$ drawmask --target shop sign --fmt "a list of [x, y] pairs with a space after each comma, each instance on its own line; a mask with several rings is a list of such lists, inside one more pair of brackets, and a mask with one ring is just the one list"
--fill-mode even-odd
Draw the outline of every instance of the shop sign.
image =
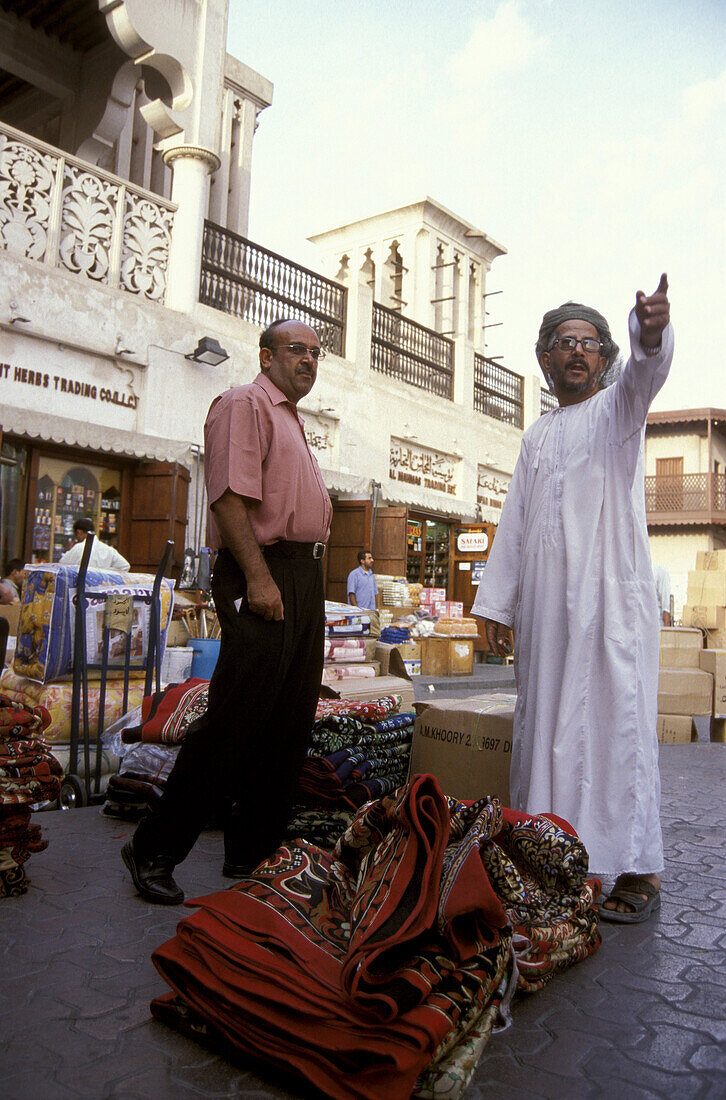
[[430, 449], [410, 444], [392, 437], [390, 442], [389, 473], [391, 480], [405, 483], [453, 495], [457, 495], [457, 486], [456, 482], [458, 461], [455, 457]]
[[481, 583], [486, 565], [485, 559], [480, 561], [474, 561], [472, 564], [472, 574], [471, 581], [472, 585], [477, 586]]
[[485, 553], [488, 551], [489, 539], [487, 531], [481, 532], [463, 532], [458, 534], [457, 539], [457, 550], [461, 552], [475, 553]]
[[477, 503], [483, 507], [489, 507], [500, 511], [503, 505], [509, 485], [510, 479], [498, 475], [485, 466], [478, 465], [477, 492]]
[[[25, 367], [7, 362], [0, 362], [0, 391], [6, 399], [9, 393], [14, 392], [17, 396], [17, 403], [23, 407], [33, 407], [39, 398], [42, 402], [42, 411], [65, 413], [70, 404], [76, 417], [88, 416], [88, 402], [134, 410], [138, 407], [139, 396], [134, 393], [132, 383], [123, 388], [110, 379], [105, 385], [98, 379], [80, 377], [74, 373], [56, 373], [55, 369], [46, 370]], [[130, 368], [124, 368], [124, 373], [134, 375]], [[52, 394], [53, 405], [48, 405], [48, 397]], [[84, 415], [81, 405], [87, 409]], [[71, 402], [67, 399], [79, 399]], [[66, 400], [60, 395], [67, 395]]]
[[304, 432], [307, 443], [320, 465], [325, 468], [334, 468], [335, 464], [336, 425], [334, 421], [302, 411], [302, 415], [304, 422]]

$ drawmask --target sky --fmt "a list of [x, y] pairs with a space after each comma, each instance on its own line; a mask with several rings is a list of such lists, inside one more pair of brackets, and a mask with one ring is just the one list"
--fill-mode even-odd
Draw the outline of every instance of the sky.
[[358, 0], [279, 0], [269, 5], [230, 0], [228, 51], [274, 83], [273, 105], [261, 113], [253, 151], [249, 239], [300, 263], [321, 270], [309, 235], [430, 196], [504, 246], [508, 255], [495, 260], [487, 281], [489, 315], [488, 353], [518, 373], [538, 373], [533, 347], [543, 312], [567, 300], [586, 302], [603, 312], [620, 347], [627, 347], [627, 317], [637, 291], [654, 292], [662, 271], [668, 272], [676, 348], [671, 375], [651, 407], [662, 410], [726, 405], [726, 332], [722, 335], [726, 281], [726, 6], [721, 0], [485, 0]]

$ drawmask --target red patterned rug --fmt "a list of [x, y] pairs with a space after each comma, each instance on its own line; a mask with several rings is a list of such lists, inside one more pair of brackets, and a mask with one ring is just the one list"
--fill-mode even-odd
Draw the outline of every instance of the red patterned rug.
[[176, 936], [154, 952], [153, 961], [174, 992], [152, 1002], [153, 1015], [204, 1041], [220, 1043], [293, 1071], [329, 1097], [404, 1100], [412, 1095], [460, 1094], [472, 1074], [518, 963], [521, 988], [536, 989], [558, 969], [594, 951], [600, 943], [592, 897], [597, 887], [586, 881], [587, 853], [565, 822], [502, 811], [498, 800], [486, 798], [468, 805], [444, 797], [432, 776], [417, 776], [393, 795], [370, 804], [358, 814], [331, 854], [303, 841], [287, 846], [235, 887], [187, 903], [198, 910], [180, 923]]

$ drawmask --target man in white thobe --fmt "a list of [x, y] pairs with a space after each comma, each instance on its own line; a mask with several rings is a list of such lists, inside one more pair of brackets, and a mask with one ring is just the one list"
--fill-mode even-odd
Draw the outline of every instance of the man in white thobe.
[[472, 614], [485, 619], [488, 642], [495, 654], [503, 655], [511, 626], [515, 631], [515, 672], [518, 686], [510, 786], [513, 807], [532, 813], [554, 812], [571, 821], [589, 851], [591, 872], [617, 881], [599, 912], [607, 919], [629, 922], [645, 920], [658, 905], [663, 851], [659, 812], [660, 790], [656, 733], [659, 619], [645, 520], [643, 441], [647, 410], [667, 376], [674, 349], [665, 275], [653, 296], [638, 292], [629, 320], [631, 356], [614, 384], [601, 385], [619, 353], [606, 321], [596, 310], [571, 302], [545, 315], [537, 345], [538, 360], [560, 404], [527, 430]]

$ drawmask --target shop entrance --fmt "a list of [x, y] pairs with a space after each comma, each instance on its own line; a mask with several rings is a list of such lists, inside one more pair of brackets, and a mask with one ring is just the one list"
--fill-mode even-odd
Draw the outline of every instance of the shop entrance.
[[451, 553], [451, 523], [438, 519], [430, 518], [414, 513], [409, 513], [407, 524], [407, 540], [406, 578], [409, 583], [418, 583], [427, 587], [447, 589], [448, 598], [453, 599], [449, 592]]
[[347, 603], [346, 583], [348, 575], [357, 565], [357, 553], [361, 550], [370, 549], [374, 558], [374, 573], [404, 576], [406, 572], [406, 531], [407, 509], [402, 506], [380, 507], [374, 511], [370, 500], [353, 501], [334, 501], [331, 531], [325, 558], [326, 568], [325, 590], [327, 599]]

